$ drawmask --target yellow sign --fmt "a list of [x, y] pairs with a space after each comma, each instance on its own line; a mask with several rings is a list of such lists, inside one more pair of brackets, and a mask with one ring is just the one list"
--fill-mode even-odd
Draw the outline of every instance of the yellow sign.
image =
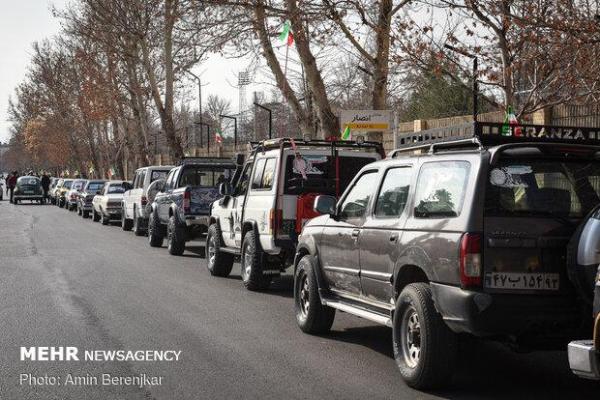
[[385, 130], [390, 129], [389, 124], [385, 123], [349, 123], [344, 126], [349, 126], [351, 130]]

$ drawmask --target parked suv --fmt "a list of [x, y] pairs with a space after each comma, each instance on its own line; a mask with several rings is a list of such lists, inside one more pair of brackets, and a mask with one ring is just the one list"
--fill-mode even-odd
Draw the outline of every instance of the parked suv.
[[104, 180], [88, 180], [85, 185], [85, 186], [81, 191], [77, 199], [77, 209], [78, 215], [82, 216], [84, 219], [89, 217], [89, 216], [93, 211], [93, 199], [96, 195], [100, 193], [103, 188], [106, 181]]
[[179, 165], [170, 171], [165, 181], [157, 181], [159, 191], [155, 196], [151, 206], [148, 224], [148, 239], [151, 247], [160, 247], [166, 237], [168, 252], [173, 255], [181, 255], [185, 250], [186, 242], [203, 237], [207, 232], [209, 224], [209, 212], [211, 204], [220, 197], [218, 188], [219, 184], [227, 182], [231, 179], [235, 166], [231, 160], [226, 158], [184, 157]]
[[208, 269], [213, 276], [228, 276], [232, 269], [234, 257], [240, 256], [242, 281], [248, 290], [264, 290], [270, 285], [271, 280], [292, 264], [298, 236], [307, 220], [317, 215], [312, 209], [314, 198], [319, 194], [337, 195], [342, 192], [357, 172], [365, 165], [382, 158], [383, 150], [379, 143], [311, 141], [284, 139], [275, 139], [256, 144], [249, 158], [243, 162], [240, 158], [234, 186], [221, 185], [221, 193], [224, 197], [221, 201], [213, 203], [211, 211], [211, 225], [208, 233], [206, 251]]
[[167, 175], [174, 166], [148, 166], [136, 170], [134, 176], [132, 189], [125, 192], [123, 197], [122, 224], [123, 230], [129, 230], [133, 229], [134, 234], [138, 236], [145, 234], [147, 228], [148, 214], [146, 210], [148, 202], [148, 188], [152, 182], [160, 179], [165, 180]]
[[412, 134], [399, 141], [400, 148], [389, 159], [368, 165], [361, 170], [340, 199], [320, 195], [315, 202], [316, 211], [326, 214], [308, 222], [300, 237], [295, 259], [294, 299], [297, 322], [305, 333], [322, 333], [331, 329], [336, 309], [392, 327], [394, 355], [402, 376], [411, 387], [423, 388], [441, 385], [451, 377], [457, 355], [457, 334], [462, 333], [505, 340], [522, 348], [563, 348], [568, 340], [574, 338], [589, 319], [589, 310], [582, 306], [568, 277], [566, 256], [568, 243], [584, 216], [600, 202], [600, 143], [594, 130], [522, 125], [523, 136], [504, 137], [502, 124], [475, 123], [464, 126]]

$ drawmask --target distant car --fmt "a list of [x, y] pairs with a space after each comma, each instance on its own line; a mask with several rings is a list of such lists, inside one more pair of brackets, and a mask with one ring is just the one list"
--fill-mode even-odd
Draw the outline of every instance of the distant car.
[[54, 177], [50, 178], [50, 183], [47, 196], [48, 196], [47, 200], [51, 202], [53, 205], [53, 192], [57, 185], [60, 179], [60, 178], [59, 178]]
[[70, 189], [66, 192], [65, 197], [65, 204], [64, 206], [66, 210], [72, 211], [76, 209], [79, 196], [81, 192], [85, 186], [88, 180], [82, 179], [78, 179], [73, 181]]
[[135, 173], [131, 190], [126, 191], [123, 197], [122, 224], [123, 230], [129, 230], [133, 229], [134, 234], [138, 236], [145, 234], [149, 215], [146, 211], [147, 205], [152, 203], [149, 200], [148, 189], [151, 183], [161, 179], [166, 180], [167, 175], [174, 166], [150, 166], [139, 168]]
[[92, 205], [93, 221], [96, 222], [101, 221], [103, 225], [108, 225], [111, 220], [121, 220], [122, 201], [123, 195], [125, 191], [131, 189], [131, 184], [127, 181], [115, 180], [113, 181], [107, 181], [100, 192], [93, 198]]
[[93, 209], [92, 202], [94, 197], [101, 191], [103, 187], [106, 182], [105, 180], [88, 180], [86, 184], [80, 193], [77, 199], [77, 204], [76, 206], [78, 214], [84, 218], [88, 218]]
[[74, 179], [64, 179], [63, 182], [62, 186], [61, 186], [57, 189], [55, 193], [56, 201], [56, 205], [61, 208], [65, 206], [66, 198], [66, 194], [71, 188]]
[[13, 200], [15, 205], [24, 200], [28, 200], [32, 202], [37, 202], [40, 204], [45, 204], [45, 199], [42, 188], [40, 178], [33, 176], [23, 176], [18, 178], [14, 192]]

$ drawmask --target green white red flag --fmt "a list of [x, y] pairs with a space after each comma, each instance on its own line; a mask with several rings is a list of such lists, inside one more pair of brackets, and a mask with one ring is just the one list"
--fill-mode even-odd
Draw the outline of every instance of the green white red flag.
[[508, 106], [503, 123], [501, 134], [504, 136], [522, 136], [522, 129], [519, 125], [519, 123], [513, 110], [512, 106]]
[[215, 133], [215, 142], [218, 144], [222, 144], [223, 140], [223, 138], [221, 132], [217, 130]]
[[287, 46], [291, 46], [292, 45], [294, 41], [294, 37], [292, 32], [291, 31], [291, 24], [289, 20], [285, 20], [282, 31], [280, 33], [279, 38], [282, 42], [287, 44]]

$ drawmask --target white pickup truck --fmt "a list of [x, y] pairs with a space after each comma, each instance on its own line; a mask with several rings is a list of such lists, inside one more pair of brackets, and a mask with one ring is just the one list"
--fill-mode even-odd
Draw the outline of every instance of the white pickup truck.
[[305, 222], [318, 215], [313, 210], [314, 199], [318, 194], [340, 195], [355, 175], [364, 166], [385, 157], [380, 143], [346, 141], [342, 142], [281, 138], [256, 143], [247, 160], [242, 155], [238, 156], [236, 171], [231, 185], [225, 182], [219, 188], [222, 199], [212, 204], [206, 248], [207, 266], [212, 276], [228, 276], [231, 271], [235, 257], [240, 257], [242, 281], [248, 290], [262, 290], [268, 288], [270, 282], [290, 265], [294, 256], [298, 237]]
[[147, 204], [151, 203], [148, 198], [148, 188], [150, 184], [158, 180], [165, 180], [169, 172], [174, 166], [147, 166], [136, 170], [134, 176], [132, 183], [132, 188], [124, 193], [123, 197], [122, 212], [122, 229], [127, 231], [132, 230], [136, 236], [142, 236], [146, 232], [149, 214], [147, 212]]

